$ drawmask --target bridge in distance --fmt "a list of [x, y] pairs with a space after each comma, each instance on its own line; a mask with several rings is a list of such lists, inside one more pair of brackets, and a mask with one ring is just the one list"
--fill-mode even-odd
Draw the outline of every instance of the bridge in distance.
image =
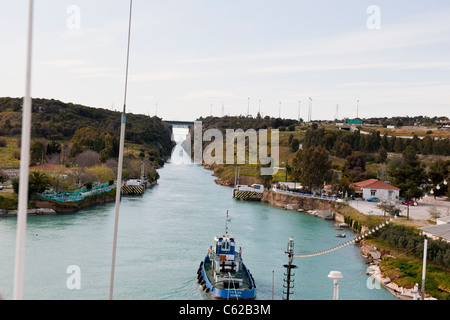
[[173, 127], [184, 128], [189, 128], [193, 126], [194, 125], [194, 121], [187, 121], [179, 120], [181, 121], [175, 120], [162, 120], [166, 123], [173, 126]]

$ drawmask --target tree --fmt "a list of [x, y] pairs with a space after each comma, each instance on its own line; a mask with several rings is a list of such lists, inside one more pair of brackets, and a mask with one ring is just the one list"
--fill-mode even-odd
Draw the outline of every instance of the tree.
[[296, 181], [294, 182], [299, 182], [301, 178], [302, 169], [301, 164], [302, 150], [298, 150], [296, 153], [292, 163], [291, 170], [291, 180]]
[[432, 207], [427, 210], [427, 212], [428, 212], [431, 219], [435, 221], [437, 221], [435, 220], [441, 217], [441, 213], [436, 207]]
[[257, 169], [257, 176], [261, 183], [263, 184], [264, 188], [270, 188], [272, 182], [273, 176], [271, 175], [265, 175], [261, 174], [261, 166], [262, 165], [258, 164]]
[[377, 159], [379, 163], [386, 163], [387, 159], [387, 153], [386, 149], [382, 146], [381, 145], [378, 151]]
[[292, 153], [293, 152], [296, 152], [299, 148], [300, 143], [299, 139], [295, 138], [293, 139], [292, 140], [290, 144]]
[[48, 176], [44, 173], [42, 173], [39, 171], [32, 171], [29, 178], [30, 182], [30, 186], [31, 192], [41, 193], [45, 191], [48, 187], [50, 185], [50, 181]]
[[409, 198], [419, 198], [423, 196], [423, 191], [421, 187], [426, 181], [427, 179], [424, 166], [418, 159], [416, 153], [412, 147], [408, 145], [405, 149], [402, 154], [402, 163], [394, 170], [389, 173], [394, 178], [394, 182], [397, 187], [401, 189], [401, 193], [405, 196]]
[[330, 179], [331, 173], [331, 165], [332, 163], [329, 157], [328, 151], [322, 146], [316, 147], [312, 146], [305, 149], [297, 151], [296, 158], [293, 163], [293, 168], [292, 172], [296, 173], [300, 172], [300, 181], [303, 186], [314, 192], [320, 190], [323, 186], [325, 180]]
[[346, 158], [346, 160], [344, 168], [344, 173], [348, 176], [351, 181], [357, 181], [362, 179], [363, 175], [365, 172], [366, 163], [366, 159], [364, 155], [360, 152], [356, 152]]
[[95, 182], [99, 182], [104, 183], [114, 179], [115, 175], [111, 168], [110, 168], [105, 165], [97, 165], [92, 167], [86, 168], [86, 173], [89, 175], [93, 176], [95, 180]]
[[32, 142], [30, 148], [30, 161], [33, 163], [41, 163], [46, 152], [46, 148], [43, 142], [37, 140]]
[[344, 142], [340, 144], [338, 148], [337, 156], [344, 158], [345, 158], [352, 154], [352, 152], [353, 152], [350, 144], [346, 142]]
[[[40, 193], [45, 191], [50, 185], [50, 181], [49, 177], [44, 173], [39, 172], [41, 171], [33, 171], [29, 174], [28, 189], [28, 196], [29, 196], [33, 193]], [[19, 179], [15, 177], [12, 181], [13, 190], [17, 195], [19, 192]]]
[[[429, 181], [433, 186], [433, 195], [438, 197], [446, 195], [449, 189], [448, 184], [441, 183], [448, 177], [450, 177], [450, 160], [444, 160], [438, 159], [430, 166], [430, 170], [428, 172], [428, 177]], [[439, 188], [436, 187], [439, 186]]]

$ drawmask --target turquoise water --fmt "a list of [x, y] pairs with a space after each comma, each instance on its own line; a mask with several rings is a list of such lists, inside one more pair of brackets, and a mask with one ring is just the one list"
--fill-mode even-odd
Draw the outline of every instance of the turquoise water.
[[[227, 209], [231, 218], [228, 229], [236, 238], [237, 246], [242, 248], [244, 261], [254, 276], [257, 286], [257, 299], [272, 299], [272, 272], [274, 275], [274, 297], [278, 300], [283, 298], [283, 266], [288, 260], [284, 253], [290, 236], [294, 236], [296, 253], [309, 253], [323, 250], [349, 240], [335, 237], [337, 232], [332, 221], [325, 221], [319, 218], [258, 203], [237, 201], [232, 198], [230, 187], [216, 185], [211, 172], [198, 165], [180, 164], [174, 157], [180, 154], [176, 149], [173, 160], [159, 170], [160, 179], [157, 185], [140, 196], [123, 198], [120, 207], [114, 294], [114, 299], [159, 300], [207, 299], [196, 280], [196, 274], [199, 263], [204, 257], [216, 234], [223, 233]], [[27, 227], [24, 291], [24, 299], [108, 299], [114, 216], [114, 203], [107, 203], [66, 215], [29, 217]], [[313, 300], [328, 300], [332, 298], [332, 281], [327, 276], [331, 270], [341, 271], [344, 277], [340, 282], [339, 299], [374, 300], [397, 299], [384, 289], [373, 289], [367, 282], [369, 278], [365, 273], [367, 267], [364, 263], [357, 246], [349, 246], [321, 256], [293, 259], [298, 268], [295, 272], [295, 289], [290, 299]], [[4, 299], [12, 299], [13, 288], [16, 217], [0, 218], [0, 293]], [[69, 266], [78, 266], [80, 289], [69, 289], [67, 281], [71, 275], [67, 270]]]

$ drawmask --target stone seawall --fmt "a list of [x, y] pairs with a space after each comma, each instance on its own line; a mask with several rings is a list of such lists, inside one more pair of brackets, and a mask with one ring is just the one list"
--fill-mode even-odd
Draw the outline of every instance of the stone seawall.
[[297, 207], [306, 211], [311, 210], [326, 211], [331, 209], [332, 200], [311, 197], [280, 192], [276, 192], [271, 190], [265, 190], [263, 197], [261, 201], [268, 204], [280, 207], [286, 207], [286, 205], [296, 205]]

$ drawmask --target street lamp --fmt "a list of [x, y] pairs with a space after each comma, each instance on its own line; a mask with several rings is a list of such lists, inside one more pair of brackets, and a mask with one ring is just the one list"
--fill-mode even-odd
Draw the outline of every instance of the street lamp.
[[337, 283], [338, 280], [343, 279], [343, 276], [341, 272], [339, 271], [330, 271], [328, 277], [333, 280], [333, 300], [340, 300], [338, 299], [339, 293], [339, 286]]

